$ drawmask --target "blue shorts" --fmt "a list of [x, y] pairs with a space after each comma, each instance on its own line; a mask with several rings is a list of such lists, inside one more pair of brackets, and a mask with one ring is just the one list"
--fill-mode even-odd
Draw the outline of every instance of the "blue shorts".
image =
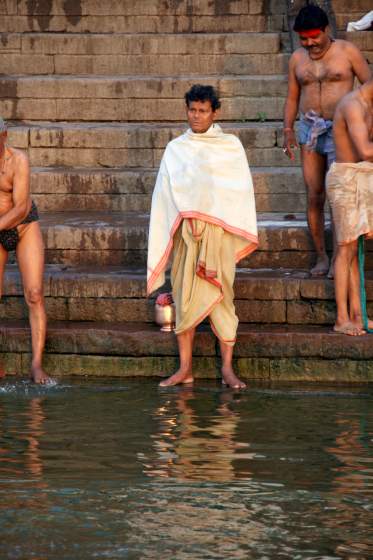
[[[332, 127], [331, 125], [325, 132], [321, 134], [317, 137], [317, 142], [314, 151], [326, 157], [327, 161], [327, 170], [331, 165], [336, 159], [335, 147], [334, 143]], [[308, 143], [310, 139], [312, 124], [301, 118], [298, 124], [298, 140], [300, 145], [304, 145]]]

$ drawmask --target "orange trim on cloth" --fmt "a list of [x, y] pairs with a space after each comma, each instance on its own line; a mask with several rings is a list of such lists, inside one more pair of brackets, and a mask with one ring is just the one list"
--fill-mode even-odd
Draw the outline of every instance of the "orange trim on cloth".
[[147, 268], [152, 273], [147, 283], [147, 295], [152, 294], [152, 287], [160, 273], [163, 271], [167, 264], [173, 247], [173, 237], [183, 219], [186, 218], [193, 218], [200, 219], [209, 223], [221, 226], [224, 230], [250, 241], [249, 245], [241, 250], [236, 255], [236, 263], [246, 256], [256, 250], [259, 244], [258, 237], [244, 231], [239, 228], [235, 228], [226, 224], [221, 220], [207, 215], [200, 212], [191, 212], [181, 212], [177, 217], [172, 227], [168, 244], [166, 250], [158, 263], [154, 269]]

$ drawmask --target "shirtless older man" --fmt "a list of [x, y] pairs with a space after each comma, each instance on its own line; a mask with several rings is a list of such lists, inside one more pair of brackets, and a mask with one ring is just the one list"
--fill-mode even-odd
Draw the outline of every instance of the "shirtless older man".
[[334, 330], [353, 336], [364, 334], [366, 330], [372, 331], [373, 322], [369, 320], [363, 310], [365, 306], [365, 289], [362, 293], [364, 300], [360, 296], [360, 274], [358, 258], [358, 238], [373, 237], [373, 78], [359, 88], [345, 96], [336, 108], [333, 127], [336, 149], [336, 163], [332, 164], [327, 176], [327, 193], [332, 209], [338, 246], [335, 262], [335, 290], [337, 309], [337, 316]]
[[328, 34], [328, 17], [322, 9], [314, 5], [308, 5], [300, 10], [295, 20], [294, 29], [298, 34], [301, 45], [292, 55], [289, 62], [288, 91], [284, 112], [284, 151], [290, 159], [294, 159], [294, 149], [297, 145], [294, 129], [294, 123], [299, 110], [300, 112], [299, 135], [304, 180], [307, 188], [307, 219], [317, 255], [316, 265], [311, 270], [312, 276], [323, 276], [329, 271], [329, 260], [325, 249], [324, 224], [325, 180], [326, 173], [335, 156], [332, 134], [332, 121], [336, 106], [343, 96], [352, 90], [356, 76], [362, 84], [372, 76], [369, 67], [358, 48], [351, 43], [343, 40], [335, 40]]
[[42, 369], [42, 356], [44, 348], [46, 331], [46, 317], [43, 294], [44, 246], [38, 220], [37, 208], [30, 198], [29, 183], [29, 162], [26, 154], [6, 145], [7, 133], [5, 122], [0, 118], [0, 297], [1, 297], [4, 272], [9, 252], [15, 250], [23, 284], [25, 297], [29, 310], [32, 340], [32, 355], [31, 378], [36, 383], [48, 383], [49, 378]]

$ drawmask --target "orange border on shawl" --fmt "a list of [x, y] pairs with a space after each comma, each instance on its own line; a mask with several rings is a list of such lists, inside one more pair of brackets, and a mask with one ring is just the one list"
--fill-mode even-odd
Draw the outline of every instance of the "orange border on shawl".
[[191, 211], [188, 211], [179, 213], [171, 229], [170, 238], [165, 251], [160, 260], [154, 269], [148, 268], [148, 271], [151, 271], [151, 275], [147, 283], [147, 295], [149, 296], [152, 292], [152, 287], [159, 275], [166, 266], [173, 246], [173, 238], [175, 233], [181, 222], [185, 218], [196, 218], [220, 226], [225, 230], [231, 233], [239, 236], [251, 242], [248, 246], [244, 248], [236, 254], [236, 263], [246, 256], [253, 252], [258, 246], [258, 237], [249, 233], [246, 231], [227, 224], [223, 220], [199, 212]]

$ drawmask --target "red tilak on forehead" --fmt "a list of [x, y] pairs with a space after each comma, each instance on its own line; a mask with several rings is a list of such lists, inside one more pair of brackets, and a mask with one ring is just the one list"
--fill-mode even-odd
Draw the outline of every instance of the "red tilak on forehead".
[[309, 38], [313, 38], [319, 35], [322, 31], [321, 29], [317, 28], [313, 29], [305, 30], [298, 31], [298, 35], [301, 35], [302, 37]]

